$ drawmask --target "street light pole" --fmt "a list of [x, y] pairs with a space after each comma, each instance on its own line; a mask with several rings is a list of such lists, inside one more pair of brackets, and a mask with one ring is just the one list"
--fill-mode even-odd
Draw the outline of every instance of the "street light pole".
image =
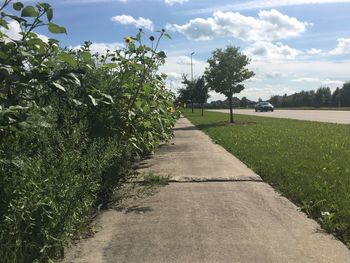
[[196, 53], [194, 52], [193, 52], [189, 55], [191, 55], [191, 79], [193, 83], [193, 69], [192, 56]]
[[[195, 52], [193, 52], [190, 54], [191, 60], [191, 85], [194, 85], [193, 80], [193, 68], [192, 57]], [[192, 114], [194, 111], [194, 103], [195, 102], [191, 101], [192, 107]]]

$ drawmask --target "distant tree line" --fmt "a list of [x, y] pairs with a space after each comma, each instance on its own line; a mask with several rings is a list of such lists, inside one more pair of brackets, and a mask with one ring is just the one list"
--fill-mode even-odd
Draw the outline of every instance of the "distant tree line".
[[[243, 97], [240, 99], [237, 97], [233, 97], [232, 100], [234, 109], [235, 108], [253, 108], [254, 106], [257, 102], [255, 101], [248, 100], [247, 97]], [[206, 103], [205, 106], [205, 108], [212, 108], [217, 109], [215, 108], [225, 109], [229, 109], [229, 102], [226, 98], [226, 100], [221, 100], [211, 101], [210, 103]]]
[[308, 91], [303, 91], [290, 95], [285, 94], [284, 96], [276, 95], [272, 96], [269, 101], [272, 104], [277, 107], [350, 107], [350, 82], [346, 82], [342, 88], [337, 87], [332, 94], [330, 87], [321, 87], [315, 91], [314, 90]]

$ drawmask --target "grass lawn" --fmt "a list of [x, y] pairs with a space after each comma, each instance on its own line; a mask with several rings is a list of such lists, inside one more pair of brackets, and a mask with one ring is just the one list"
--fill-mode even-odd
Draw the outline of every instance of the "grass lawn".
[[184, 113], [190, 121], [207, 134], [217, 143], [236, 156], [280, 192], [302, 208], [307, 214], [320, 222], [325, 229], [333, 233], [350, 247], [350, 125], [334, 124], [242, 115], [234, 115], [237, 124], [232, 125], [228, 123], [229, 115], [225, 113], [206, 112], [202, 118], [198, 109], [195, 113]]

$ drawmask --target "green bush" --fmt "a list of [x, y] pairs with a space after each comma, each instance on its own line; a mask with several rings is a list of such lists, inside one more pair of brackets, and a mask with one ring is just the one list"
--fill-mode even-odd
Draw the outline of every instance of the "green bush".
[[[91, 43], [87, 42], [78, 50], [62, 49], [57, 40], [49, 39], [46, 43], [34, 32], [37, 27], [46, 26], [51, 33], [66, 33], [66, 29], [52, 22], [53, 11], [49, 4], [41, 3], [34, 6], [25, 6], [19, 1], [10, 6], [11, 0], [5, 0], [0, 10], [0, 191], [0, 257], [3, 262], [45, 262], [62, 255], [64, 246], [81, 228], [88, 218], [94, 207], [107, 202], [116, 186], [125, 181], [131, 173], [131, 166], [135, 159], [151, 152], [157, 147], [160, 141], [171, 139], [173, 126], [178, 114], [171, 111], [173, 95], [166, 90], [164, 82], [167, 76], [158, 74], [158, 67], [165, 62], [165, 53], [157, 50], [159, 39], [169, 35], [163, 30], [158, 32], [159, 36], [153, 49], [140, 43], [144, 33], [140, 30], [134, 38], [126, 37], [126, 47], [115, 51], [109, 51], [103, 55], [92, 55], [90, 49]], [[19, 22], [23, 30], [20, 40], [11, 40], [4, 32], [11, 20]]]

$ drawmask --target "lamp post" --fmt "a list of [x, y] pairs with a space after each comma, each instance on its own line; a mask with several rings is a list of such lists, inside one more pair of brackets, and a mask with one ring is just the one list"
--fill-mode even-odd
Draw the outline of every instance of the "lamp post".
[[196, 52], [192, 52], [190, 55], [191, 59], [191, 79], [193, 83], [193, 68], [192, 57], [195, 53]]
[[[192, 57], [195, 52], [193, 52], [190, 54], [191, 60], [191, 85], [194, 85], [193, 80], [193, 68]], [[192, 114], [194, 111], [194, 103], [192, 99], [191, 103], [192, 107]]]

